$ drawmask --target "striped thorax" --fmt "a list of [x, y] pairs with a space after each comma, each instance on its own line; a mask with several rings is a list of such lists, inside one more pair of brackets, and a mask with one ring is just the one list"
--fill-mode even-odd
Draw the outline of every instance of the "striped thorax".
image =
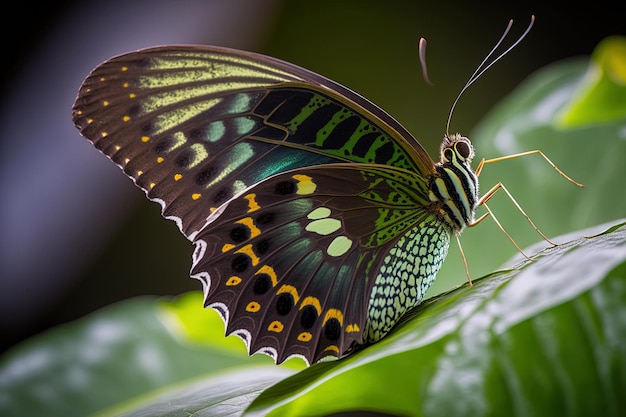
[[441, 145], [441, 161], [435, 165], [436, 174], [429, 178], [429, 196], [433, 211], [447, 224], [455, 231], [460, 232], [467, 226], [473, 223], [475, 211], [478, 200], [478, 179], [471, 167], [471, 162], [474, 155], [473, 147], [469, 139], [457, 133], [453, 135], [445, 135]]

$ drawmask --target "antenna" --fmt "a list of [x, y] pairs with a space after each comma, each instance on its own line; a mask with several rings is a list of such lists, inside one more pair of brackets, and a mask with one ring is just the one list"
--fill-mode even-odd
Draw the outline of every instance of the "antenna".
[[[527, 28], [515, 42], [503, 52], [490, 62], [488, 62], [489, 59], [498, 48], [506, 37], [511, 28], [513, 23], [513, 19], [509, 20], [506, 28], [502, 36], [476, 69], [459, 93], [453, 103], [450, 110], [446, 125], [446, 134], [448, 134], [452, 115], [457, 104], [460, 98], [467, 89], [475, 82], [490, 68], [498, 61], [502, 58], [522, 41], [530, 31], [535, 21], [535, 16], [532, 14], [530, 22]], [[425, 51], [426, 43], [424, 39], [424, 50], [422, 53], [422, 40], [420, 40], [420, 62], [422, 62], [423, 73], [426, 78], [425, 79], [430, 83], [428, 79], [425, 64]]]
[[419, 58], [422, 69], [422, 74], [424, 81], [428, 83], [429, 85], [433, 85], [428, 76], [427, 68], [426, 63], [426, 51], [427, 43], [426, 39], [422, 37], [419, 41]]

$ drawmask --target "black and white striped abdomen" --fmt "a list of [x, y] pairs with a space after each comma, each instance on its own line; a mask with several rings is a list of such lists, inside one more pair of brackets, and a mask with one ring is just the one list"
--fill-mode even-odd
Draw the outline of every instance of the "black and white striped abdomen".
[[478, 199], [478, 179], [471, 167], [471, 161], [474, 155], [473, 148], [469, 139], [458, 134], [445, 136], [441, 146], [441, 161], [435, 165], [436, 174], [432, 175], [429, 180], [429, 196], [432, 203], [432, 207], [452, 229], [459, 231], [474, 221], [474, 215]]

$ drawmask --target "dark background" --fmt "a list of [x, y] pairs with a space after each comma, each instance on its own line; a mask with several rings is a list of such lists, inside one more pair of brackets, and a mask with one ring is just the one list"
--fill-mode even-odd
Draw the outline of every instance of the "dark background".
[[[113, 55], [148, 46], [171, 43], [216, 44], [261, 52], [299, 64], [346, 85], [379, 104], [408, 128], [435, 158], [450, 106], [471, 73], [500, 36], [510, 18], [515, 20], [511, 39], [523, 31], [533, 13], [538, 19], [528, 38], [468, 91], [456, 109], [451, 131], [469, 132], [485, 113], [533, 71], [555, 61], [590, 54], [599, 41], [611, 34], [626, 34], [623, 15], [602, 2], [586, 3], [586, 9], [570, 4], [507, 6], [500, 2], [435, 2], [320, 1], [315, 2], [238, 0], [226, 1], [179, 1], [79, 1], [22, 3], [2, 16], [4, 36], [1, 86], [0, 137], [0, 324], [2, 350], [49, 327], [72, 320], [119, 300], [143, 294], [174, 295], [202, 287], [188, 277], [192, 248], [173, 223], [161, 219], [158, 205], [150, 203], [117, 168], [82, 139], [71, 123], [71, 106], [78, 87], [91, 68]], [[422, 81], [417, 56], [417, 41], [421, 36], [429, 39], [428, 62], [433, 88]]]

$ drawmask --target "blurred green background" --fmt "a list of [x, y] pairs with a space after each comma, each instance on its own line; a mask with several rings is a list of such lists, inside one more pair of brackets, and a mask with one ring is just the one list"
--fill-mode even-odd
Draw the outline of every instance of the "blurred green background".
[[[110, 56], [139, 48], [168, 43], [213, 44], [257, 51], [296, 63], [335, 80], [364, 95], [391, 114], [419, 139], [435, 161], [451, 103], [481, 60], [499, 38], [510, 18], [515, 19], [511, 39], [523, 31], [533, 13], [538, 19], [527, 39], [469, 89], [455, 110], [450, 130], [469, 134], [481, 159], [480, 138], [470, 136], [475, 126], [497, 102], [536, 69], [560, 60], [589, 55], [600, 40], [611, 34], [626, 34], [622, 18], [600, 2], [585, 8], [552, 6], [542, 3], [507, 6], [500, 2], [336, 1], [188, 1], [64, 2], [34, 4], [3, 17], [16, 22], [9, 37], [21, 40], [7, 45], [13, 65], [3, 65], [0, 143], [0, 211], [0, 330], [3, 335], [3, 349], [48, 327], [74, 319], [115, 301], [143, 294], [174, 295], [201, 288], [199, 283], [189, 278], [192, 248], [173, 223], [161, 219], [158, 205], [150, 203], [122, 174], [71, 127], [71, 106], [78, 87], [91, 68]], [[462, 263], [455, 249], [451, 251], [434, 291], [442, 290], [463, 282]], [[432, 87], [422, 81], [417, 53], [417, 41], [424, 36], [429, 42], [427, 56]], [[567, 172], [569, 161], [552, 152], [551, 159]], [[491, 245], [507, 245], [504, 241], [482, 243], [478, 250], [488, 255]], [[482, 275], [490, 270], [480, 270], [481, 260], [469, 257], [468, 262]], [[567, 232], [539, 224], [548, 234]], [[507, 258], [489, 260], [494, 268]], [[530, 196], [516, 196], [522, 205]], [[570, 231], [589, 226], [581, 223]], [[480, 233], [480, 227], [467, 233]]]

